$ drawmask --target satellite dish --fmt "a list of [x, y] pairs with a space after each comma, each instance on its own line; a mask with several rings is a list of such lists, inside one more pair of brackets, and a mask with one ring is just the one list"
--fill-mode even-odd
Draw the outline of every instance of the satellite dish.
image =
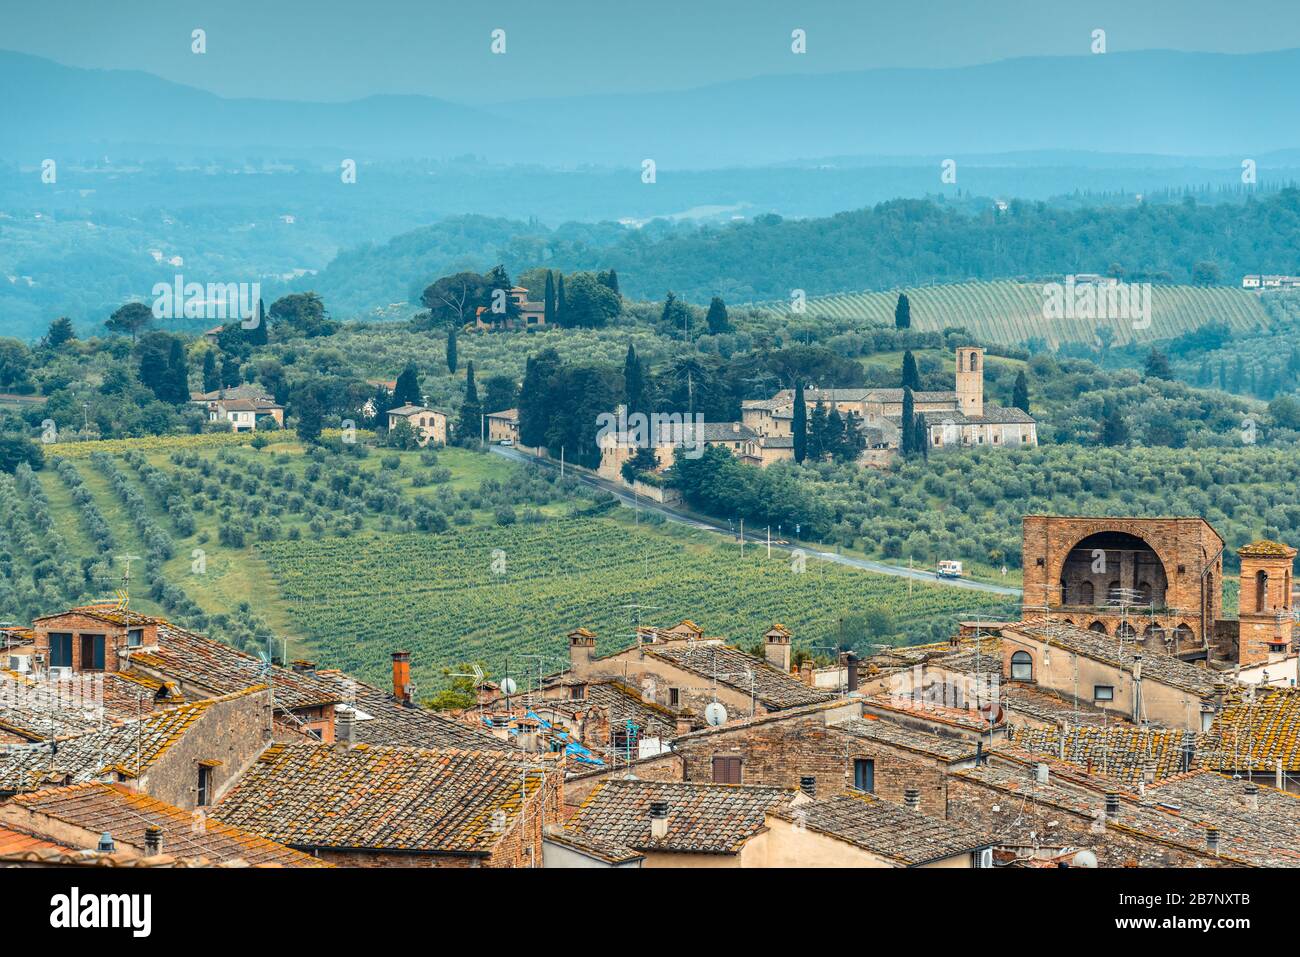
[[1098, 865], [1097, 857], [1093, 851], [1084, 849], [1073, 855], [1072, 861], [1075, 867], [1095, 869]]
[[517, 685], [514, 679], [506, 677], [501, 680], [500, 689], [504, 695], [509, 696], [515, 694], [517, 690]]
[[708, 725], [716, 727], [722, 725], [728, 720], [728, 715], [726, 709], [720, 702], [714, 701], [705, 708], [705, 718]]

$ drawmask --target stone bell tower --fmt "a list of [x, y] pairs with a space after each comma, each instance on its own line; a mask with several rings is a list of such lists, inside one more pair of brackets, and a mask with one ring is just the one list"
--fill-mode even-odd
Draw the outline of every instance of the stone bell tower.
[[967, 416], [978, 417], [983, 415], [984, 349], [976, 347], [959, 347], [956, 351], [955, 391], [958, 397], [959, 410]]
[[1292, 569], [1297, 550], [1281, 543], [1263, 540], [1249, 544], [1238, 550], [1240, 563], [1238, 662], [1243, 666], [1269, 661], [1271, 654], [1289, 651], [1292, 640]]

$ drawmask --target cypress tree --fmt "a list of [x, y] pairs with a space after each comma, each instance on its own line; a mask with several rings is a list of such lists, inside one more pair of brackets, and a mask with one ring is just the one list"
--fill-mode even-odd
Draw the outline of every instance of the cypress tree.
[[202, 387], [205, 393], [220, 390], [221, 382], [217, 369], [216, 354], [211, 348], [204, 353], [202, 371], [203, 382]]
[[472, 359], [467, 365], [466, 385], [464, 401], [461, 408], [460, 420], [457, 432], [458, 439], [466, 444], [481, 436], [482, 431], [481, 410], [475, 381], [473, 364]]
[[626, 410], [629, 415], [637, 411], [643, 411], [645, 386], [643, 367], [635, 351], [634, 345], [629, 343], [628, 351], [626, 355], [624, 370], [625, 391], [624, 389]]
[[257, 321], [255, 325], [245, 330], [247, 334], [247, 341], [254, 346], [266, 345], [269, 340], [267, 325], [267, 316], [263, 301], [259, 298], [255, 315]]
[[551, 270], [547, 270], [545, 280], [544, 303], [544, 323], [549, 326], [555, 324], [557, 320], [556, 313], [556, 293], [554, 275]]
[[393, 398], [397, 406], [408, 405], [420, 405], [422, 401], [422, 394], [419, 381], [418, 371], [413, 363], [408, 363], [396, 381]]
[[919, 371], [915, 359], [911, 350], [906, 350], [903, 358], [901, 380], [901, 387], [915, 391], [919, 391], [920, 387]]
[[565, 297], [564, 278], [562, 274], [558, 274], [557, 285], [557, 295], [555, 312], [556, 316], [555, 320], [558, 325], [565, 325], [567, 322], [567, 309]]
[[910, 328], [910, 302], [906, 293], [900, 293], [896, 303], [895, 314], [895, 323], [896, 329], [903, 330]]
[[457, 330], [455, 324], [451, 324], [448, 329], [448, 334], [446, 348], [446, 362], [449, 372], [454, 375], [457, 370], [458, 360], [457, 337]]
[[923, 458], [928, 458], [929, 436], [923, 413], [917, 413], [914, 418], [913, 423], [913, 442], [914, 450], [919, 452]]
[[1027, 380], [1023, 369], [1018, 371], [1013, 388], [1012, 406], [1029, 414], [1030, 409]]
[[801, 380], [797, 380], [795, 385], [794, 406], [792, 414], [792, 427], [794, 458], [797, 463], [803, 463], [807, 450], [807, 417], [803, 384]]
[[903, 392], [900, 425], [901, 432], [900, 439], [900, 452], [905, 456], [911, 455], [916, 450], [915, 435], [915, 409], [914, 396], [911, 389], [904, 387]]
[[724, 301], [719, 296], [713, 296], [706, 317], [707, 326], [709, 333], [714, 335], [730, 331], [731, 327]]
[[612, 267], [608, 272], [603, 275], [603, 281], [606, 286], [617, 295], [621, 295], [617, 273]]
[[174, 338], [171, 342], [168, 361], [167, 378], [167, 395], [165, 400], [177, 405], [185, 404], [189, 399], [188, 364], [183, 345], [180, 339]]
[[309, 443], [316, 443], [320, 438], [322, 426], [322, 411], [315, 387], [311, 386], [304, 390], [299, 406], [297, 433], [300, 440]]

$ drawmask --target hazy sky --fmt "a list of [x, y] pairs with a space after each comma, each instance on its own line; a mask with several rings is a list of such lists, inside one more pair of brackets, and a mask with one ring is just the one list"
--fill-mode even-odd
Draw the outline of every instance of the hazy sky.
[[[737, 0], [323, 0], [6, 0], [0, 11], [0, 47], [40, 55], [72, 66], [138, 69], [228, 96], [337, 100], [379, 93], [421, 93], [471, 103], [583, 92], [626, 92], [677, 89], [762, 74], [835, 71], [901, 66], [958, 66], [1018, 56], [1087, 54], [1092, 29], [1106, 29], [1109, 52], [1158, 48], [1242, 53], [1300, 46], [1300, 5], [1294, 0], [1231, 3], [1219, 0]], [[799, 57], [789, 51], [792, 29], [807, 30], [809, 52]], [[497, 27], [506, 30], [507, 54], [490, 54], [490, 32]], [[192, 29], [205, 29], [209, 51], [200, 57], [190, 51]]]

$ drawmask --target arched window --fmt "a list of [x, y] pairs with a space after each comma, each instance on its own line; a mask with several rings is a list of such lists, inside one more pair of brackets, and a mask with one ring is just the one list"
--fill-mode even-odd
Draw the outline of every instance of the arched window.
[[972, 352], [969, 356], [969, 371], [978, 371], [978, 353]]
[[1027, 651], [1015, 651], [1011, 657], [1011, 679], [1018, 681], [1028, 681], [1033, 680], [1033, 658]]
[[1106, 627], [1104, 623], [1098, 620], [1093, 622], [1088, 626], [1088, 630], [1095, 632], [1104, 634], [1107, 633]]
[[1122, 639], [1130, 640], [1136, 638], [1136, 632], [1132, 625], [1128, 622], [1124, 620], [1119, 626], [1116, 631], [1116, 636]]
[[1091, 605], [1094, 603], [1095, 591], [1093, 583], [1089, 581], [1084, 581], [1080, 583], [1079, 592], [1079, 603], [1082, 605]]
[[1117, 580], [1109, 583], [1107, 591], [1107, 597], [1109, 601], [1116, 601], [1120, 598], [1121, 592], [1121, 583]]
[[1149, 582], [1142, 581], [1138, 583], [1137, 589], [1138, 599], [1139, 603], [1146, 604], [1151, 603], [1152, 597], [1152, 588]]
[[1260, 613], [1267, 611], [1267, 600], [1268, 578], [1267, 572], [1263, 570], [1259, 570], [1256, 575], [1256, 605], [1255, 612]]

